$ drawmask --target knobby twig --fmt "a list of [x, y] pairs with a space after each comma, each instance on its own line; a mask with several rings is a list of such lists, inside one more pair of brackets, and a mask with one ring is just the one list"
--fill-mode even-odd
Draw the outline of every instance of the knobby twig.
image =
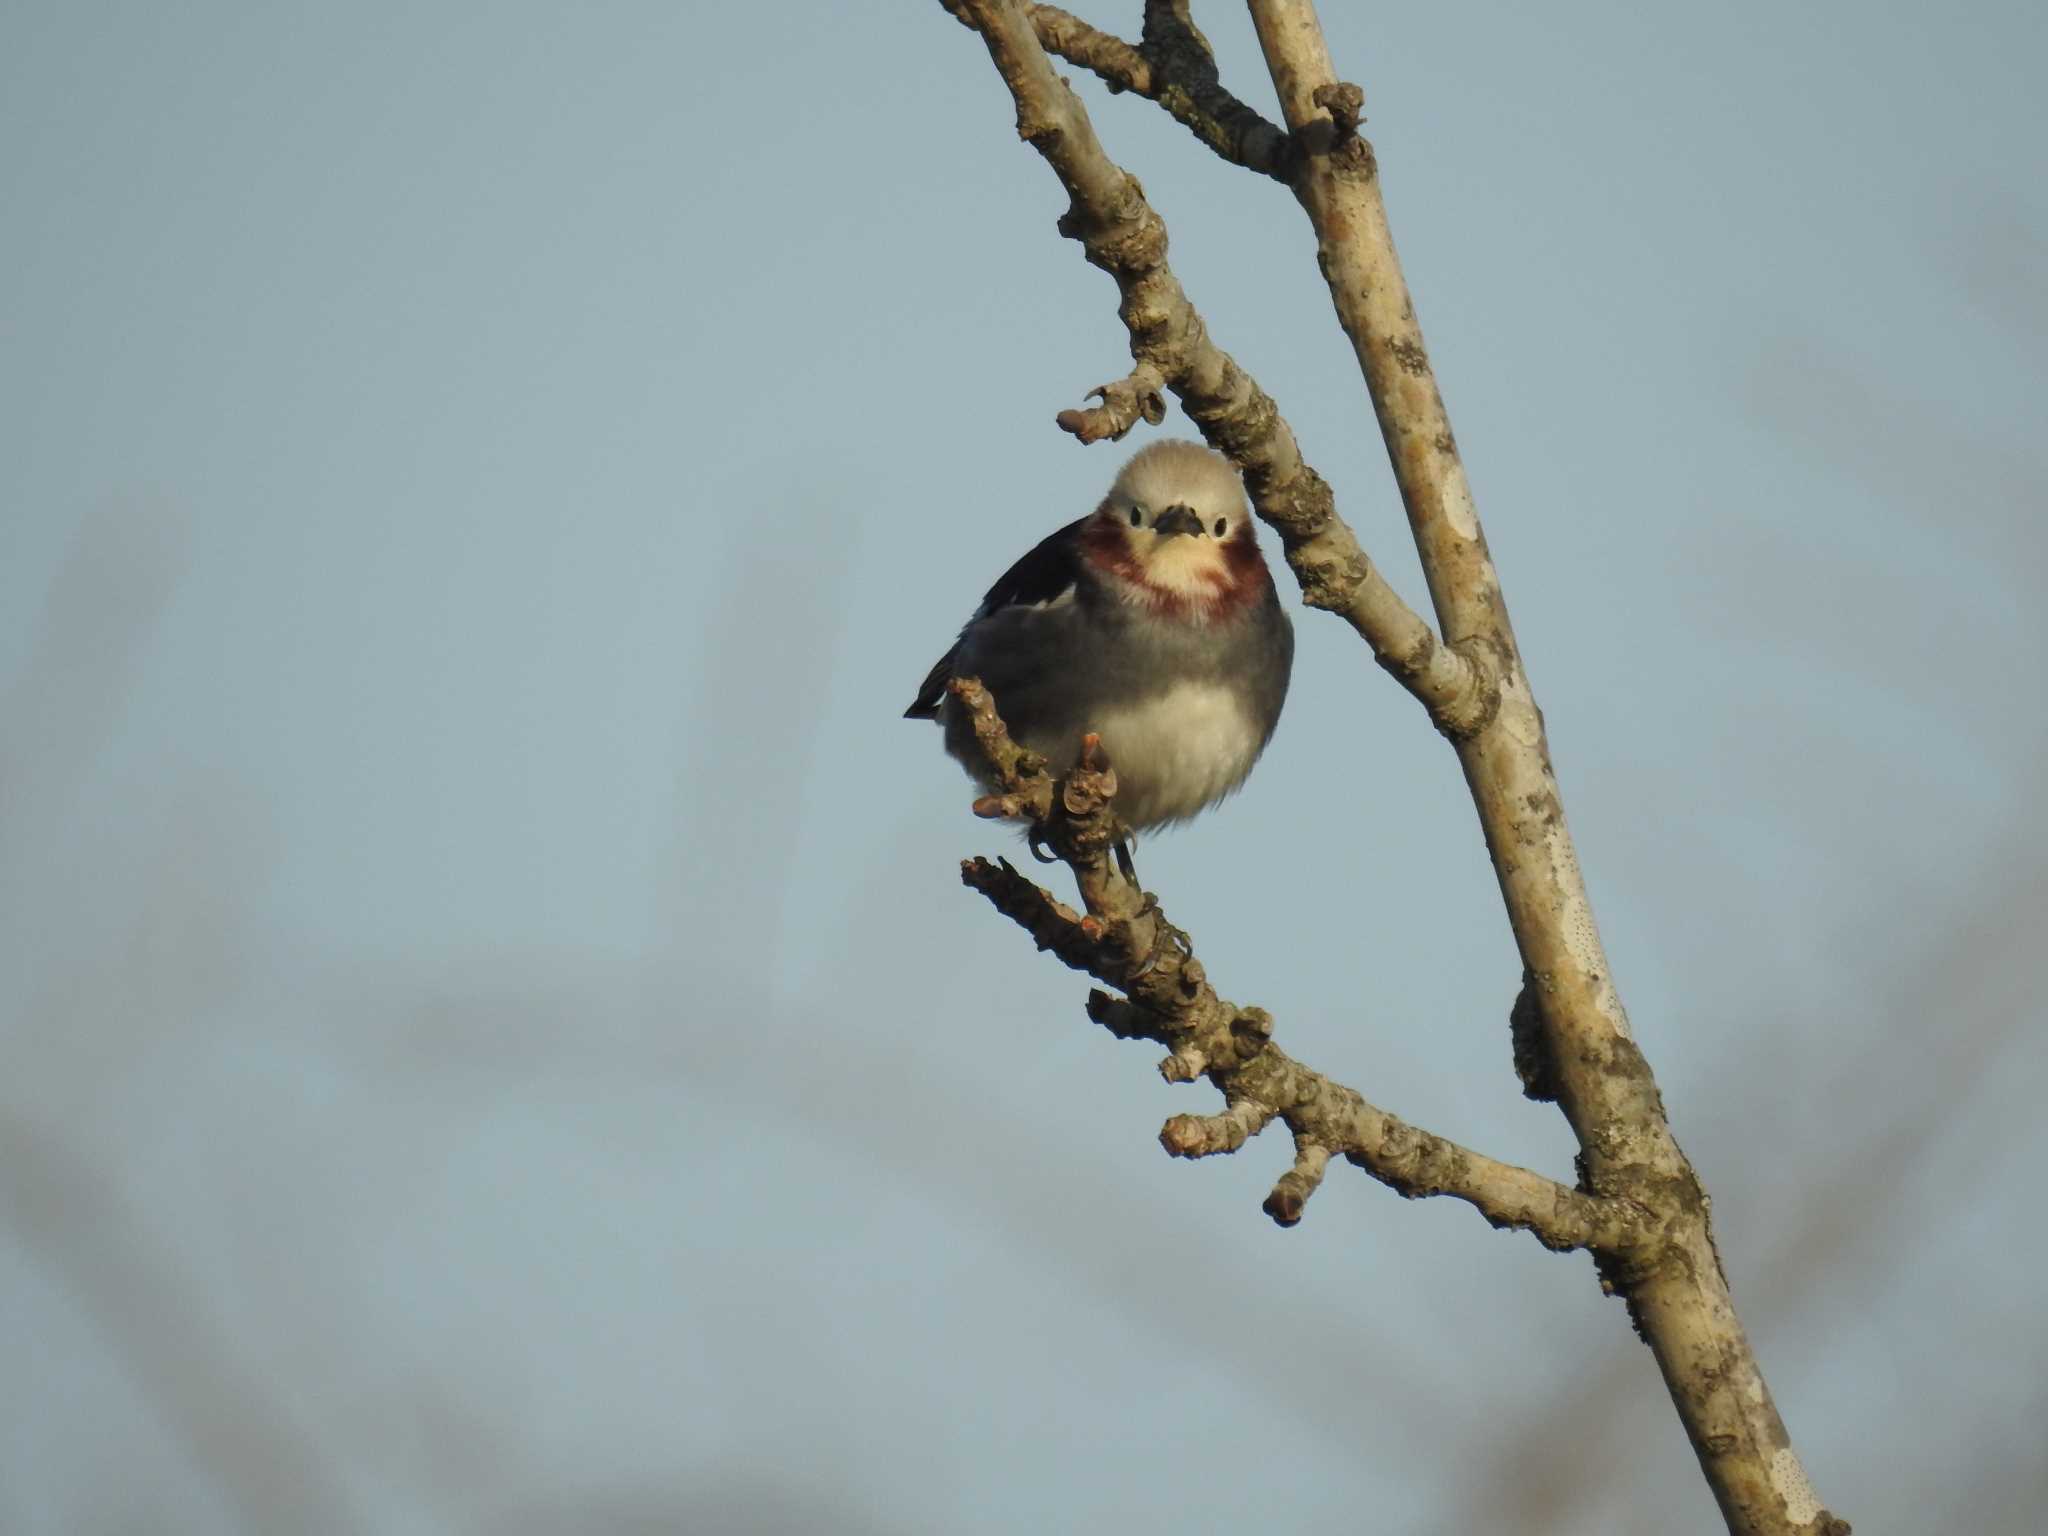
[[1063, 962], [1122, 993], [1090, 992], [1088, 1016], [1120, 1038], [1153, 1040], [1169, 1050], [1159, 1069], [1170, 1082], [1210, 1081], [1224, 1097], [1222, 1114], [1173, 1116], [1162, 1129], [1161, 1142], [1172, 1155], [1194, 1158], [1235, 1151], [1276, 1119], [1292, 1133], [1296, 1157], [1265, 1202], [1265, 1211], [1283, 1226], [1296, 1223], [1331, 1157], [1343, 1157], [1408, 1198], [1443, 1195], [1469, 1202], [1494, 1227], [1526, 1230], [1554, 1250], [1591, 1249], [1605, 1261], [1621, 1264], [1655, 1237], [1650, 1213], [1626, 1201], [1595, 1196], [1418, 1129], [1293, 1059], [1272, 1042], [1273, 1021], [1264, 1010], [1231, 1004], [1214, 990], [1187, 934], [1172, 924], [1152, 896], [1129, 883], [1115, 867], [1114, 768], [1093, 739], [1078, 768], [1056, 782], [1041, 759], [1014, 746], [997, 712], [997, 703], [975, 678], [953, 680], [950, 691], [973, 720], [977, 743], [1003, 789], [975, 805], [981, 815], [1001, 804], [1032, 823], [1032, 841], [1052, 849], [1074, 872], [1086, 912], [1071, 909], [1006, 862], [976, 858], [963, 862], [961, 879]]
[[1223, 88], [1211, 48], [1192, 20], [1188, 0], [1146, 0], [1142, 41], [1137, 47], [1097, 29], [1056, 6], [1037, 4], [1025, 6], [1043, 49], [1095, 74], [1114, 92], [1129, 92], [1156, 101], [1223, 159], [1285, 183], [1290, 180], [1298, 155], [1289, 134]]
[[1126, 378], [1096, 387], [1088, 393], [1103, 402], [1100, 406], [1061, 411], [1055, 423], [1085, 444], [1106, 439], [1120, 439], [1141, 419], [1156, 426], [1164, 421], [1166, 408], [1162, 392], [1166, 382], [1152, 365], [1140, 363]]
[[[1844, 1536], [1848, 1528], [1818, 1504], [1734, 1309], [1712, 1236], [1706, 1192], [1676, 1142], [1612, 981], [1564, 817], [1542, 727], [1442, 400], [1388, 232], [1374, 153], [1357, 134], [1364, 94], [1335, 76], [1311, 0], [1249, 0], [1287, 126], [1278, 149], [1222, 86], [1184, 0], [1146, 0], [1145, 43], [1136, 49], [1055, 10], [1004, 0], [942, 0], [983, 39], [1016, 104], [1019, 132], [1051, 165], [1071, 199], [1059, 228], [1117, 281], [1133, 358], [1175, 392], [1206, 437], [1243, 467], [1256, 510], [1278, 530], [1308, 603], [1341, 612], [1454, 743], [1470, 785], [1527, 974], [1514, 1030], [1526, 1089], [1559, 1102], [1581, 1144], [1582, 1191], [1598, 1210], [1656, 1213], [1632, 1243], [1591, 1240], [1605, 1286], [1621, 1295], [1654, 1354], [1731, 1531], [1779, 1536]], [[1275, 404], [1209, 338], [1165, 261], [1166, 231], [1136, 183], [1103, 153], [1084, 109], [1046, 59], [1048, 45], [1124, 88], [1159, 101], [1226, 157], [1287, 181], [1311, 219], [1331, 297], [1365, 375], [1445, 640], [1388, 589], [1336, 512], [1328, 487], [1305, 463]], [[1032, 908], [999, 872], [988, 881], [1067, 962], [1099, 974], [1086, 947], [1109, 935], [1078, 863], [1088, 917]], [[1282, 1110], [1226, 1091], [1226, 1113], [1169, 1129], [1168, 1142], [1206, 1150], [1236, 1145]], [[1267, 1203], [1277, 1216], [1298, 1213], [1334, 1149], [1326, 1139], [1297, 1132], [1297, 1161]], [[1144, 391], [1129, 380], [1126, 394], [1062, 422], [1079, 437], [1121, 435]], [[1172, 1045], [1181, 1072], [1208, 1071], [1212, 1029]], [[1131, 943], [1136, 914], [1118, 914], [1120, 942]], [[1128, 1024], [1117, 1003], [1091, 1008]]]

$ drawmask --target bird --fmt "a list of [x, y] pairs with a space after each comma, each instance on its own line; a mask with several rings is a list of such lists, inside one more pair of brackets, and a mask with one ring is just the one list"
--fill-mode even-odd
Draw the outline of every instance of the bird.
[[1168, 827], [1193, 818], [1241, 787], [1275, 732], [1289, 686], [1294, 646], [1292, 627], [1260, 549], [1243, 485], [1229, 459], [1196, 442], [1168, 439], [1147, 445], [1126, 462], [1096, 510], [1046, 536], [991, 586], [952, 646], [931, 669], [904, 717], [939, 721], [947, 752], [989, 791], [999, 788], [976, 745], [968, 713], [946, 688], [953, 677], [977, 677], [991, 693], [1013, 739], [1063, 773], [1078, 760], [1084, 735], [1095, 734], [1116, 773], [1115, 814], [1133, 832]]

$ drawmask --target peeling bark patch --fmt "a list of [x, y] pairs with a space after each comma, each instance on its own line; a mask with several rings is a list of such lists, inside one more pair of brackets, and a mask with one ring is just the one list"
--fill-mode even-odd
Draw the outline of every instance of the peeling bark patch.
[[1552, 874], [1550, 884], [1562, 895], [1556, 919], [1564, 945], [1580, 972], [1594, 982], [1593, 1007], [1622, 1039], [1631, 1039], [1633, 1034], [1618, 994], [1609, 978], [1603, 950], [1569, 834], [1561, 819], [1546, 829], [1543, 840]]
[[[1441, 508], [1445, 520], [1462, 540], [1473, 542], [1481, 538], [1475, 503], [1461, 465], [1453, 459], [1447, 467], [1443, 480]], [[1493, 578], [1490, 559], [1482, 544], [1477, 552], [1485, 572], [1484, 585], [1490, 598], [1498, 590]]]
[[1784, 1502], [1788, 1518], [1799, 1525], [1809, 1523], [1822, 1513], [1817, 1496], [1795, 1453], [1788, 1447], [1774, 1453], [1769, 1462], [1769, 1476], [1773, 1489]]

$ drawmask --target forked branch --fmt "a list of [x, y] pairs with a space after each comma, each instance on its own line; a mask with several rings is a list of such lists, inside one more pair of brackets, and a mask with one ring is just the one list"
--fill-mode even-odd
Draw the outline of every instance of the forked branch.
[[1161, 1142], [1174, 1155], [1193, 1158], [1236, 1151], [1275, 1119], [1293, 1135], [1296, 1156], [1263, 1207], [1281, 1225], [1294, 1225], [1332, 1157], [1344, 1158], [1407, 1198], [1441, 1195], [1469, 1202], [1493, 1227], [1523, 1229], [1552, 1250], [1591, 1249], [1608, 1261], [1623, 1262], [1655, 1234], [1650, 1213], [1628, 1201], [1595, 1196], [1416, 1128], [1291, 1057], [1271, 1040], [1273, 1021], [1264, 1010], [1229, 1003], [1211, 986], [1189, 936], [1170, 922], [1154, 897], [1128, 882], [1115, 867], [1114, 764], [1093, 744], [1073, 773], [1054, 781], [1042, 760], [1013, 744], [988, 692], [971, 677], [948, 685], [975, 723], [973, 734], [1002, 791], [975, 804], [980, 815], [1001, 806], [1031, 823], [1032, 841], [1050, 848], [1074, 873], [1086, 911], [1070, 908], [1005, 861], [966, 860], [961, 879], [1032, 936], [1036, 946], [1119, 992], [1091, 992], [1088, 1016], [1120, 1038], [1151, 1040], [1169, 1050], [1159, 1069], [1170, 1082], [1211, 1081], [1225, 1101], [1220, 1115], [1175, 1115], [1162, 1129]]
[[1143, 41], [1136, 46], [1096, 28], [1056, 6], [1035, 3], [1026, 7], [1043, 49], [1100, 77], [1112, 92], [1129, 92], [1157, 102], [1223, 159], [1286, 183], [1298, 158], [1290, 135], [1222, 86], [1211, 47], [1193, 22], [1188, 0], [1147, 0], [1144, 8]]

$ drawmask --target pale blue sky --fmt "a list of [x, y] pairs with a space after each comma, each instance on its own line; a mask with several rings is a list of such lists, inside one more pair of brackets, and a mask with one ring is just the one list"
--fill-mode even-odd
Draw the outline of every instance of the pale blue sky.
[[[1586, 1265], [1339, 1171], [1292, 1233], [1257, 1212], [1284, 1146], [1190, 1167], [1158, 1153], [1159, 1121], [1210, 1104], [1085, 1023], [1084, 990], [954, 883], [960, 856], [1008, 848], [904, 702], [982, 589], [1021, 548], [1095, 499], [1129, 447], [1074, 448], [1051, 417], [1127, 365], [1111, 284], [1051, 228], [1062, 202], [978, 46], [939, 7], [6, 5], [0, 80], [0, 1076], [0, 1528], [11, 1531], [1205, 1531], [1706, 1531], [1714, 1512], [1644, 1353]], [[2045, 1157], [2042, 500], [2048, 232], [2038, 6], [1325, 7], [1339, 70], [1362, 83], [1396, 233], [1531, 668], [1616, 974], [1685, 1143], [1714, 1189], [1723, 1251], [1780, 1403], [1822, 1494], [1865, 1529], [2032, 1530], [2048, 1493], [2032, 1171]], [[1428, 1127], [1565, 1175], [1563, 1123], [1515, 1094], [1504, 1021], [1519, 973], [1454, 761], [1345, 628], [1301, 612], [1296, 688], [1274, 747], [1242, 797], [1146, 850], [1143, 869], [1228, 995], [1272, 1008], [1288, 1048]], [[1176, 267], [1218, 338], [1274, 392], [1375, 557], [1417, 601], [1422, 589], [1368, 408], [1288, 194], [1212, 160], [1152, 106], [1087, 90], [1102, 136], [1168, 218]], [[1238, 90], [1270, 108], [1243, 13], [1198, 9]]]

